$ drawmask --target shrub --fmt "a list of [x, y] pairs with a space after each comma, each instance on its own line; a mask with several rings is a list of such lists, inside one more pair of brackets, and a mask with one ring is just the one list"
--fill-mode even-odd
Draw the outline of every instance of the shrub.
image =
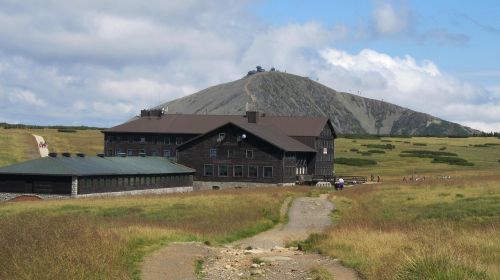
[[448, 148], [444, 147], [439, 148], [440, 151], [446, 150]]
[[414, 157], [429, 158], [433, 158], [437, 156], [446, 156], [450, 157], [455, 156], [459, 156], [455, 153], [438, 151], [417, 150], [405, 150], [399, 155], [402, 157]]
[[77, 131], [73, 129], [59, 129], [56, 131], [63, 133], [76, 133]]
[[353, 166], [364, 166], [375, 165], [378, 163], [374, 160], [365, 159], [355, 158], [337, 158], [335, 161], [335, 163]]
[[366, 151], [361, 151], [357, 153], [361, 154], [363, 156], [371, 156], [371, 153]]
[[360, 150], [356, 148], [351, 148], [350, 151], [353, 152], [357, 152]]
[[479, 147], [483, 148], [484, 147], [488, 147], [488, 145], [482, 144], [474, 144], [473, 147]]
[[371, 149], [387, 149], [391, 150], [395, 148], [395, 145], [391, 144], [366, 144], [362, 146], [364, 146]]
[[474, 164], [464, 159], [456, 157], [434, 157], [432, 161], [432, 163], [446, 163], [452, 165], [469, 166], [473, 166]]
[[386, 152], [382, 150], [368, 150], [369, 153], [372, 153], [385, 154]]
[[427, 144], [425, 143], [413, 143], [414, 146], [427, 146]]

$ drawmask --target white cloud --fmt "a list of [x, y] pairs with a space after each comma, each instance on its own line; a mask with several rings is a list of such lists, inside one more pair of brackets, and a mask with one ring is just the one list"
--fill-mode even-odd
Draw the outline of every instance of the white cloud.
[[47, 102], [40, 98], [34, 93], [28, 90], [19, 90], [21, 91], [14, 92], [9, 95], [9, 98], [12, 103], [16, 103], [19, 102], [24, 103], [37, 107], [45, 107], [47, 106]]
[[[332, 47], [335, 42], [354, 38], [350, 27], [341, 23], [334, 26], [325, 26], [318, 22], [294, 23], [276, 26], [265, 25], [249, 15], [248, 11], [254, 3], [227, 0], [214, 2], [193, 0], [181, 1], [149, 1], [145, 4], [128, 0], [118, 5], [107, 1], [53, 1], [45, 2], [27, 1], [2, 3], [0, 11], [0, 96], [0, 121], [7, 120], [14, 115], [22, 122], [45, 124], [63, 123], [111, 126], [129, 118], [141, 109], [179, 97], [213, 85], [238, 79], [256, 65], [273, 66], [291, 73], [319, 78], [321, 82], [335, 89], [354, 92], [360, 91], [366, 96], [381, 99], [463, 123], [467, 121], [482, 124], [495, 123], [494, 112], [500, 98], [499, 90], [493, 86], [487, 90], [463, 82], [443, 71], [432, 61], [416, 61], [412, 56], [396, 57], [369, 49], [353, 54]], [[399, 36], [412, 32], [414, 22], [411, 8], [389, 4], [381, 4], [376, 7], [371, 19], [366, 20], [374, 26], [364, 31], [373, 33], [367, 37]], [[427, 34], [432, 40], [465, 39], [440, 29]]]
[[412, 17], [410, 11], [407, 9], [402, 9], [396, 10], [392, 4], [388, 3], [380, 3], [376, 8], [373, 13], [372, 17], [374, 25], [375, 30], [378, 35], [394, 35], [406, 31], [410, 28], [411, 24], [411, 19]]
[[431, 61], [425, 60], [418, 62], [410, 56], [400, 57], [394, 57], [368, 49], [363, 50], [356, 54], [351, 54], [337, 49], [327, 48], [320, 52], [326, 63], [317, 73], [323, 83], [337, 89], [355, 93], [360, 91], [364, 96], [383, 100], [453, 121], [470, 124], [480, 124], [476, 128], [490, 127], [489, 122], [494, 127], [500, 113], [499, 98], [486, 89], [463, 82], [452, 76], [441, 71], [436, 64]]

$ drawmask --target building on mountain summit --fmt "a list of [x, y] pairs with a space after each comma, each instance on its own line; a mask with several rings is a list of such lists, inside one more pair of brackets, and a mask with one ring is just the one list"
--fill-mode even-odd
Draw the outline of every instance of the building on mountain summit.
[[194, 188], [217, 188], [229, 186], [245, 186], [255, 184], [294, 184], [298, 178], [324, 180], [333, 178], [334, 142], [336, 136], [333, 126], [327, 117], [302, 117], [268, 116], [254, 112], [248, 112], [244, 115], [211, 115], [165, 114], [160, 110], [143, 110], [140, 117], [114, 127], [104, 130], [106, 156], [160, 156], [172, 158], [181, 164], [196, 170], [194, 177]]

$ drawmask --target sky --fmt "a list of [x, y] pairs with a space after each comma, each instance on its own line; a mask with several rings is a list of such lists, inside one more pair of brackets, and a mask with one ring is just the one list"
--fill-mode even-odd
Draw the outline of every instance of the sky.
[[137, 1], [81, 0], [66, 1], [0, 0], [0, 122], [46, 125], [82, 125], [108, 127], [121, 123], [146, 108], [199, 91], [207, 87], [241, 78], [257, 65], [309, 77], [333, 89], [389, 102], [488, 132], [500, 130], [500, 3], [494, 0], [462, 1], [443, 0], [437, 1], [328, 0], [323, 1], [277, 0], [234, 1], [230, 0]]

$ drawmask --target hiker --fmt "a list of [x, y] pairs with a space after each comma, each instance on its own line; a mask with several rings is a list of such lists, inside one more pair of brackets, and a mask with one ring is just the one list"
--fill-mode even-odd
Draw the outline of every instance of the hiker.
[[380, 182], [380, 176], [378, 174], [377, 178], [377, 182]]
[[344, 180], [341, 178], [339, 178], [339, 182], [338, 183], [340, 191], [341, 190], [343, 189], [344, 185]]
[[405, 176], [403, 178], [403, 182], [407, 182], [407, 180]]

